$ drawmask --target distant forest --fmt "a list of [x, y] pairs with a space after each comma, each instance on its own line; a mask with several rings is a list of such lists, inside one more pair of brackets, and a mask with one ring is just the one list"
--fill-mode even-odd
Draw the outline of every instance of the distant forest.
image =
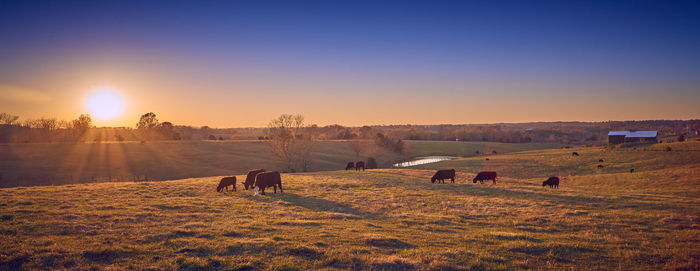
[[[653, 120], [631, 121], [579, 122], [553, 122], [474, 124], [409, 125], [382, 125], [355, 127], [336, 125], [321, 126], [311, 125], [305, 128], [319, 140], [383, 139], [388, 138], [407, 140], [457, 141], [478, 141], [512, 143], [523, 143], [532, 142], [589, 145], [599, 145], [606, 144], [608, 130], [658, 130], [660, 138], [688, 134], [695, 134], [700, 128], [700, 120], [694, 120]], [[166, 121], [160, 122], [154, 113], [145, 113], [135, 127], [94, 127], [89, 115], [81, 115], [77, 119], [69, 121], [46, 118], [20, 120], [19, 116], [0, 112], [0, 143], [71, 142], [122, 141], [171, 140], [266, 140], [266, 128], [213, 128], [206, 126], [199, 127], [176, 125]]]

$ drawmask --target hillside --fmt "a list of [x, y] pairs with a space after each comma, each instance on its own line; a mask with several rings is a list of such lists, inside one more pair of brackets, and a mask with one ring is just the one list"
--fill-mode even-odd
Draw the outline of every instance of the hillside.
[[[253, 168], [264, 168], [270, 170], [283, 170], [282, 166], [278, 159], [271, 153], [267, 144], [263, 141], [150, 141], [145, 143], [135, 142], [61, 143], [0, 144], [0, 187], [63, 184], [92, 182], [129, 181], [136, 179], [162, 180], [225, 175], [242, 174]], [[310, 171], [318, 171], [342, 169], [348, 161], [365, 159], [369, 156], [375, 157], [381, 167], [388, 167], [395, 161], [417, 156], [433, 154], [446, 154], [458, 156], [466, 156], [475, 155], [475, 151], [496, 150], [500, 153], [554, 147], [558, 144], [532, 143], [521, 144], [474, 142], [443, 142], [409, 141], [405, 143], [406, 149], [405, 154], [397, 155], [378, 149], [371, 140], [363, 141], [360, 157], [352, 150], [349, 141], [319, 141], [315, 145], [312, 153]]]
[[[161, 269], [199, 270], [204, 269], [265, 269], [269, 270], [320, 269], [441, 270], [460, 269], [481, 270], [546, 269], [643, 270], [700, 268], [700, 198], [700, 153], [679, 150], [695, 148], [693, 144], [671, 144], [677, 152], [664, 152], [633, 150], [605, 151], [595, 148], [574, 150], [581, 154], [579, 160], [569, 161], [570, 149], [533, 151], [489, 156], [492, 166], [479, 164], [483, 157], [444, 162], [434, 167], [456, 166], [459, 173], [455, 184], [431, 184], [429, 178], [434, 171], [417, 169], [384, 169], [361, 172], [334, 171], [283, 175], [284, 193], [256, 196], [250, 191], [215, 193], [218, 177], [155, 182], [132, 182], [8, 188], [0, 189], [0, 238], [3, 248], [0, 258], [0, 268]], [[501, 177], [498, 184], [472, 184], [474, 173], [483, 169], [497, 169]], [[555, 172], [564, 177], [558, 190], [541, 187], [541, 181]], [[610, 166], [601, 171], [589, 170], [602, 157]], [[635, 174], [624, 170], [630, 166], [635, 166]]]

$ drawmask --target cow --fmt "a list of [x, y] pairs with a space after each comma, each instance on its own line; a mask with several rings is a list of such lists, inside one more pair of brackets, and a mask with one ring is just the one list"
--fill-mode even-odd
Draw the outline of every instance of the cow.
[[246, 190], [248, 190], [249, 187], [252, 188], [254, 187], [255, 179], [255, 178], [257, 174], [266, 171], [263, 169], [253, 169], [255, 170], [250, 170], [247, 175], [246, 178], [245, 182], [243, 183]]
[[545, 181], [544, 181], [542, 185], [543, 187], [547, 185], [551, 188], [558, 188], [559, 183], [560, 179], [557, 177], [550, 177]]
[[604, 168], [604, 165], [598, 165], [597, 168], [602, 169], [600, 168]]
[[431, 183], [435, 183], [437, 181], [439, 184], [441, 180], [443, 184], [445, 179], [451, 179], [451, 183], [454, 183], [455, 177], [455, 170], [453, 169], [446, 169], [444, 170], [439, 170], [433, 175], [431, 179]]
[[630, 173], [634, 173], [634, 170], [636, 169], [632, 168], [630, 169]]
[[604, 160], [603, 159], [599, 159], [598, 163], [599, 162], [604, 162]]
[[224, 188], [225, 188], [227, 192], [229, 191], [228, 188], [228, 186], [233, 186], [233, 191], [236, 191], [236, 177], [234, 176], [230, 177], [225, 177], [221, 179], [219, 184], [217, 187], [217, 192], [222, 192]]
[[363, 172], [365, 169], [365, 162], [363, 161], [359, 161], [355, 163], [355, 167], [356, 171], [359, 171], [361, 168]]
[[580, 155], [576, 152], [572, 152], [572, 156], [578, 156]]
[[488, 161], [491, 159], [487, 158], [484, 160]]
[[496, 182], [497, 173], [495, 172], [479, 172], [475, 178], [473, 179], [473, 183], [475, 183], [478, 181], [480, 181], [483, 185], [483, 181], [486, 180], [493, 180], [494, 185]]
[[282, 194], [282, 190], [280, 173], [276, 171], [272, 171], [270, 172], [263, 172], [256, 174], [255, 180], [254, 187], [260, 190], [261, 194], [265, 196], [265, 188], [269, 187], [273, 187], [275, 195], [278, 186]]
[[346, 166], [346, 169], [344, 170], [349, 170], [354, 168], [355, 166], [356, 165], [352, 162], [348, 162]]

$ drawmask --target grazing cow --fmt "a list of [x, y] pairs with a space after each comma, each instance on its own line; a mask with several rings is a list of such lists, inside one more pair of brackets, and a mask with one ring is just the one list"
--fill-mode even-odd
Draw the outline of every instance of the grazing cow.
[[358, 172], [361, 168], [363, 172], [365, 169], [365, 162], [363, 161], [359, 161], [355, 163], [355, 168]]
[[599, 162], [604, 162], [604, 160], [603, 159], [599, 159]]
[[597, 168], [604, 168], [604, 165], [598, 165]]
[[228, 186], [233, 186], [233, 191], [236, 191], [236, 177], [234, 176], [230, 177], [225, 177], [221, 179], [219, 184], [217, 187], [217, 192], [222, 192], [224, 188], [225, 188], [227, 192], [229, 191], [228, 188]]
[[572, 156], [578, 156], [580, 155], [576, 152], [572, 152]]
[[455, 177], [455, 171], [454, 169], [450, 169], [448, 170], [439, 170], [435, 173], [431, 179], [431, 183], [435, 183], [437, 181], [439, 184], [441, 180], [443, 184], [445, 179], [451, 179], [451, 182], [454, 183]]
[[484, 160], [488, 161], [491, 159], [487, 158]]
[[262, 195], [265, 195], [265, 188], [269, 187], [273, 187], [275, 194], [278, 186], [282, 194], [282, 190], [280, 173], [276, 171], [272, 171], [270, 172], [264, 172], [256, 174], [255, 180], [254, 187], [259, 189]]
[[243, 183], [246, 190], [248, 190], [249, 187], [252, 188], [254, 187], [255, 179], [255, 178], [257, 174], [266, 171], [263, 169], [253, 169], [255, 170], [250, 170], [247, 175], [246, 178], [245, 182]]
[[559, 183], [560, 179], [557, 177], [551, 177], [544, 181], [542, 185], [543, 187], [547, 185], [551, 188], [558, 188]]
[[473, 179], [473, 183], [475, 183], [478, 181], [480, 181], [483, 185], [484, 180], [493, 180], [494, 185], [496, 182], [497, 173], [495, 172], [479, 172], [475, 178]]
[[353, 162], [348, 162], [346, 166], [346, 169], [345, 170], [353, 169], [355, 166]]
[[633, 167], [630, 171], [630, 173], [634, 173], [634, 169]]

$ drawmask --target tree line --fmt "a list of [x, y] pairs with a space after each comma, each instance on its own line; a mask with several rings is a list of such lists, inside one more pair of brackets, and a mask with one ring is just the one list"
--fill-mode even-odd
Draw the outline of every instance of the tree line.
[[[445, 125], [381, 125], [354, 127], [348, 127], [336, 124], [323, 126], [312, 124], [304, 126], [304, 131], [314, 136], [315, 140], [354, 140], [358, 139], [373, 140], [379, 145], [388, 149], [401, 150], [403, 140], [468, 141], [479, 141], [513, 143], [526, 143], [531, 142], [594, 145], [606, 144], [608, 132], [612, 130], [657, 130], [660, 137], [689, 134], [700, 129], [700, 120], [646, 120], [641, 121], [571, 122], [551, 122]], [[20, 120], [18, 116], [0, 112], [0, 142], [22, 143], [27, 142], [98, 141], [188, 140], [270, 140], [269, 127], [237, 128], [213, 128], [206, 126], [198, 127], [179, 125], [166, 121], [160, 122], [155, 113], [151, 112], [142, 115], [135, 127], [107, 127], [95, 128], [89, 115], [83, 114], [74, 120], [66, 121], [53, 118], [44, 118]]]

